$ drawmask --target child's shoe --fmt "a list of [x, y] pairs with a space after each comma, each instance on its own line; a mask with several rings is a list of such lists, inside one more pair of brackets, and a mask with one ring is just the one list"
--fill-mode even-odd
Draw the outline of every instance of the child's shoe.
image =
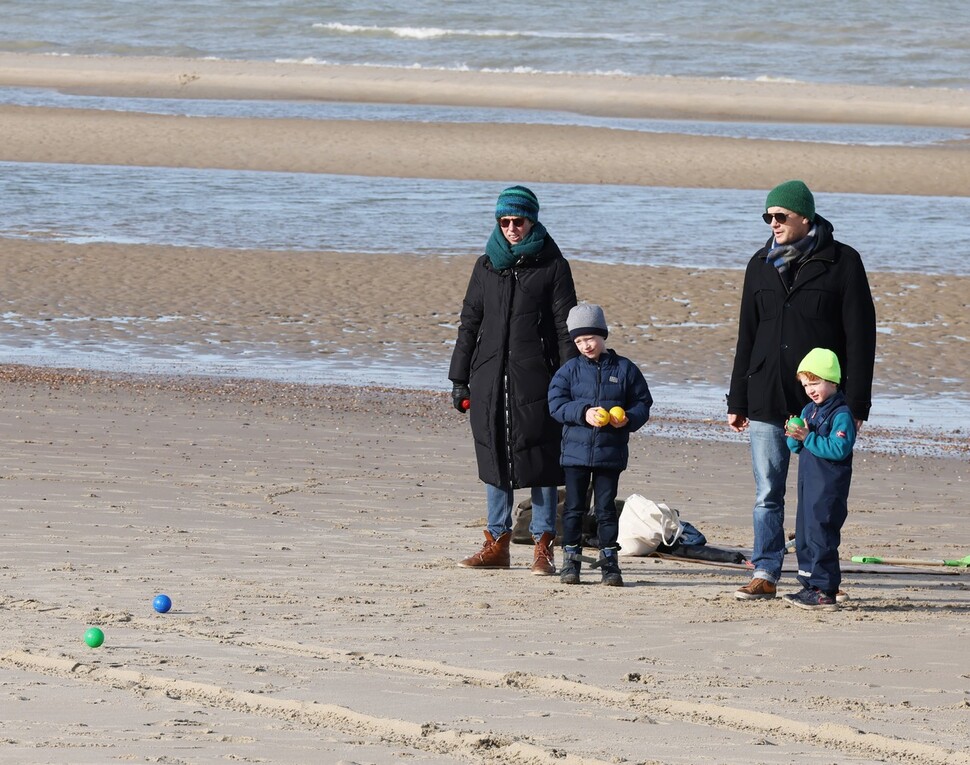
[[623, 586], [623, 581], [618, 563], [618, 553], [617, 548], [601, 548], [599, 558], [602, 575], [601, 584], [608, 586], [615, 586], [619, 587]]
[[829, 595], [816, 588], [806, 588], [797, 593], [784, 595], [783, 600], [791, 605], [808, 610], [837, 611], [839, 607], [835, 597]]
[[581, 555], [582, 549], [578, 546], [564, 546], [563, 561], [560, 571], [560, 582], [563, 584], [578, 584], [580, 581]]

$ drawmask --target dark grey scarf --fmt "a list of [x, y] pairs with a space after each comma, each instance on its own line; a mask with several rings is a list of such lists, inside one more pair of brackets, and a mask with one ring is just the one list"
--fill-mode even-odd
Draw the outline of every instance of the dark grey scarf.
[[784, 245], [772, 245], [766, 256], [766, 262], [774, 265], [786, 286], [790, 290], [792, 286], [795, 272], [810, 256], [815, 249], [818, 240], [817, 235], [817, 225], [813, 225], [808, 234], [800, 240], [792, 244]]

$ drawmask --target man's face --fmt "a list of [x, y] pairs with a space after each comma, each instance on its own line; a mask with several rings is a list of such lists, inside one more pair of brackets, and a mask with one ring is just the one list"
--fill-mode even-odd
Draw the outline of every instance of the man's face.
[[807, 235], [812, 225], [810, 221], [802, 215], [778, 206], [769, 207], [765, 215], [772, 230], [775, 241], [778, 245], [788, 245], [798, 241]]

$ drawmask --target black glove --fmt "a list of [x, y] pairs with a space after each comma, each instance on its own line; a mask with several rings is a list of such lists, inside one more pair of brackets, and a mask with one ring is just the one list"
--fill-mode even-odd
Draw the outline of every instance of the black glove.
[[470, 403], [470, 391], [468, 385], [463, 383], [455, 383], [452, 392], [452, 400], [454, 408], [461, 413], [466, 413]]

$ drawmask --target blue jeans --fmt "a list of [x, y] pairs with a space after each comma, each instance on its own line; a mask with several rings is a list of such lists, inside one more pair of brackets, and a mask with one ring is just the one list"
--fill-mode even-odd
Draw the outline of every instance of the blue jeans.
[[[487, 517], [487, 528], [492, 537], [496, 538], [512, 528], [513, 493], [511, 486], [498, 487], [486, 483]], [[531, 487], [532, 509], [532, 518], [529, 531], [536, 540], [545, 532], [556, 534], [556, 517], [558, 501], [558, 488], [554, 487]]]
[[780, 579], [785, 545], [784, 520], [784, 504], [791, 453], [787, 446], [783, 421], [773, 422], [749, 421], [749, 432], [753, 472], [756, 488], [756, 495], [753, 516], [754, 541], [752, 559], [754, 567], [753, 578], [761, 578], [776, 584]]

